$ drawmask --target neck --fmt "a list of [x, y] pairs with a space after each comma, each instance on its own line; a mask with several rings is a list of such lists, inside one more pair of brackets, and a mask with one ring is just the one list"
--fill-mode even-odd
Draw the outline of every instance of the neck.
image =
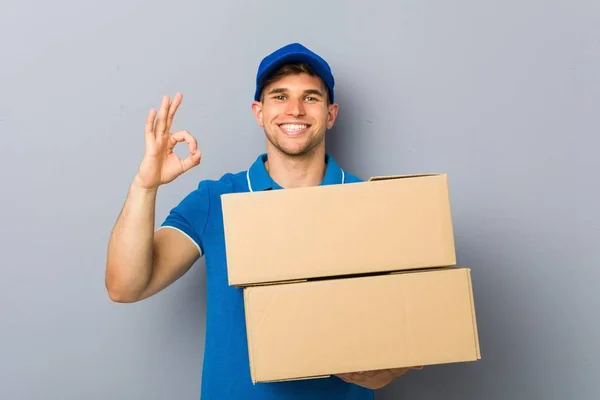
[[283, 154], [275, 149], [267, 149], [268, 161], [264, 164], [272, 179], [283, 188], [295, 188], [313, 186], [319, 185], [323, 179], [326, 167], [325, 160], [325, 150], [323, 146], [322, 148], [316, 148], [308, 154], [303, 156], [293, 157]]

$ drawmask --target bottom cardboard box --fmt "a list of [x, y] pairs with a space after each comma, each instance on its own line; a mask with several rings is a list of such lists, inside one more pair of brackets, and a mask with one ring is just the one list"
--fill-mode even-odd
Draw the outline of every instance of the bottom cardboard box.
[[249, 287], [244, 289], [247, 332], [251, 374], [254, 383], [316, 378], [351, 372], [480, 360], [480, 353], [470, 269], [453, 267], [434, 270], [401, 273], [364, 277], [355, 277]]

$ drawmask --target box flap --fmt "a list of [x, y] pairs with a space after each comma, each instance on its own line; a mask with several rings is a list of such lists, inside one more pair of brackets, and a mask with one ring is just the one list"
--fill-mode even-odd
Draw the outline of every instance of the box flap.
[[473, 334], [475, 342], [475, 347], [477, 355], [477, 360], [481, 359], [481, 355], [479, 337], [477, 322], [475, 308], [474, 296], [473, 291], [472, 285], [471, 270], [470, 268], [465, 268], [467, 275], [467, 281], [469, 286], [469, 290], [471, 299], [471, 309], [473, 324], [473, 328], [474, 332]]
[[447, 174], [435, 173], [424, 173], [420, 174], [414, 174], [396, 175], [392, 175], [374, 176], [369, 179], [369, 181], [379, 181], [383, 180], [400, 179], [412, 178], [423, 177], [436, 176], [445, 175]]
[[319, 376], [313, 376], [297, 378], [279, 379], [269, 380], [257, 381], [254, 379], [252, 379], [253, 384], [262, 383], [274, 383], [281, 382], [300, 381], [304, 380], [321, 379], [329, 378], [332, 376], [330, 375], [323, 375]]

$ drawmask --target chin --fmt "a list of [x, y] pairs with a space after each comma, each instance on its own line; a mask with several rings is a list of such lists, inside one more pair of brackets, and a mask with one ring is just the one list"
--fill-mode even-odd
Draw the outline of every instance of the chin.
[[302, 146], [288, 146], [282, 145], [276, 146], [279, 150], [279, 151], [288, 156], [295, 157], [301, 157], [309, 155], [313, 153], [318, 146], [313, 143], [307, 143]]
[[309, 150], [305, 148], [294, 148], [282, 146], [277, 146], [277, 149], [283, 154], [293, 157], [303, 156], [309, 152]]
[[311, 154], [322, 143], [324, 138], [318, 139], [310, 135], [302, 135], [295, 137], [291, 137], [286, 135], [272, 134], [265, 132], [269, 143], [282, 154], [292, 157], [302, 157]]

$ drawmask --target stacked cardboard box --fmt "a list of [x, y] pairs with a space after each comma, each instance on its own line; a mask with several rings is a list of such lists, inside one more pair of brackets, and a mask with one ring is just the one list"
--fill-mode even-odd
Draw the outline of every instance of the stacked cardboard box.
[[457, 266], [447, 178], [445, 174], [375, 177], [366, 182], [283, 190], [222, 195], [229, 284], [243, 288], [251, 374], [253, 383], [315, 378], [351, 372], [480, 360], [479, 345], [470, 273], [470, 269]]

